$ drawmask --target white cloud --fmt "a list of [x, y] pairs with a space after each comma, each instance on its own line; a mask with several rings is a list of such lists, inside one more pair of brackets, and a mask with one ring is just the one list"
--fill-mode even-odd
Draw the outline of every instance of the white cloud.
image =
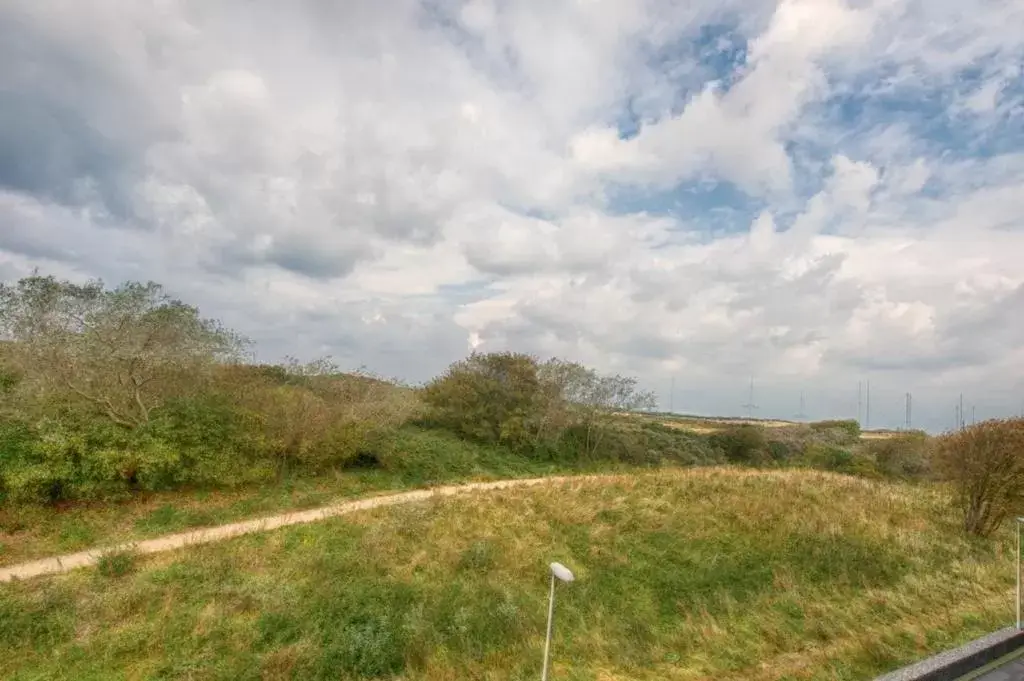
[[1019, 78], [1024, 56], [1024, 15], [1018, 3], [893, 0], [760, 0], [748, 2], [468, 1], [154, 3], [126, 5], [109, 0], [47, 3], [16, 0], [0, 5], [0, 277], [15, 278], [37, 266], [60, 276], [153, 279], [258, 341], [262, 357], [331, 352], [343, 360], [420, 381], [470, 349], [512, 348], [567, 355], [607, 370], [634, 372], [663, 393], [673, 374], [682, 394], [675, 403], [695, 410], [737, 412], [750, 374], [756, 374], [763, 414], [792, 415], [799, 390], [806, 390], [812, 416], [850, 415], [855, 383], [870, 375], [880, 410], [910, 389], [928, 426], [945, 426], [951, 392], [967, 391], [993, 414], [1017, 409], [1024, 324], [1018, 313], [1024, 282], [1016, 255], [1024, 251], [1024, 142], [1011, 134], [1024, 111]]

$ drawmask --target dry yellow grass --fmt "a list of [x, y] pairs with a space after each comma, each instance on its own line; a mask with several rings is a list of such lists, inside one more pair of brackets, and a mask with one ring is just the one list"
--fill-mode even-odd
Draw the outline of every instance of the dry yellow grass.
[[899, 435], [900, 433], [893, 431], [862, 431], [860, 438], [866, 440], [871, 440], [890, 439]]

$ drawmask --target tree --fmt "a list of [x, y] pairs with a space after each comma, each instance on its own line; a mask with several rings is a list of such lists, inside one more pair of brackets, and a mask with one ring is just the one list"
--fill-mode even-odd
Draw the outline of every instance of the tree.
[[534, 357], [522, 353], [503, 352], [499, 353], [474, 353], [468, 358], [451, 365], [444, 374], [428, 383], [422, 390], [422, 397], [430, 409], [431, 419], [464, 435], [486, 442], [503, 442], [518, 447], [534, 440], [541, 422], [544, 405], [543, 387], [538, 375], [538, 363]]
[[637, 379], [618, 375], [603, 375], [581, 364], [554, 358], [540, 366], [540, 376], [542, 381], [553, 387], [553, 391], [559, 398], [575, 414], [575, 420], [585, 427], [584, 447], [587, 454], [594, 455], [599, 447], [604, 435], [604, 430], [601, 426], [605, 418], [619, 412], [628, 412], [653, 408], [656, 402], [654, 393], [639, 390]]
[[468, 358], [454, 364], [441, 376], [430, 382], [422, 391], [423, 400], [428, 405], [430, 418], [437, 423], [469, 437], [487, 442], [502, 442], [513, 447], [525, 449], [560, 443], [569, 430], [579, 437], [579, 448], [589, 455], [595, 454], [604, 436], [604, 419], [617, 412], [651, 407], [654, 401], [653, 394], [637, 390], [637, 380], [620, 376], [604, 376], [580, 364], [555, 358], [541, 363], [533, 356], [519, 353], [502, 352], [485, 354], [475, 353]]
[[221, 327], [218, 322], [200, 317], [197, 309], [165, 294], [160, 284], [128, 282], [109, 290], [98, 280], [80, 285], [34, 274], [12, 285], [0, 284], [0, 337], [8, 341], [8, 356], [26, 386], [40, 396], [89, 405], [120, 426], [135, 428], [149, 422], [152, 412], [170, 398], [191, 392], [202, 382], [211, 366], [238, 357], [246, 341]]
[[986, 421], [941, 436], [936, 443], [935, 464], [939, 473], [954, 485], [962, 512], [965, 532], [986, 537], [999, 528], [1008, 516], [1021, 510], [1024, 499], [1024, 418]]

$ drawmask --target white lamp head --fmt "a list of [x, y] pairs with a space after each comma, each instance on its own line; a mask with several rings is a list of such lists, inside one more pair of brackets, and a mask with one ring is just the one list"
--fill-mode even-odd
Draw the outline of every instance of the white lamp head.
[[550, 564], [550, 569], [553, 575], [559, 580], [567, 583], [574, 581], [574, 575], [569, 569], [560, 563], [555, 562]]

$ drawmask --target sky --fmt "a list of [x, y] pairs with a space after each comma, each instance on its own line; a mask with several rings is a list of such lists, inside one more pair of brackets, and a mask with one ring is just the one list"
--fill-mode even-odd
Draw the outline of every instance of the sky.
[[0, 281], [39, 272], [77, 281], [152, 280], [253, 340], [260, 361], [331, 356], [339, 363], [418, 384], [472, 351], [513, 350], [580, 361], [604, 372], [635, 375], [666, 409], [711, 415], [744, 415], [752, 379], [757, 417], [857, 417], [859, 385], [871, 384], [870, 427], [904, 426], [906, 392], [913, 393], [912, 425], [938, 432], [952, 426], [961, 392], [967, 420], [1020, 414], [1024, 401], [1024, 0], [351, 0], [148, 0], [0, 0]]

